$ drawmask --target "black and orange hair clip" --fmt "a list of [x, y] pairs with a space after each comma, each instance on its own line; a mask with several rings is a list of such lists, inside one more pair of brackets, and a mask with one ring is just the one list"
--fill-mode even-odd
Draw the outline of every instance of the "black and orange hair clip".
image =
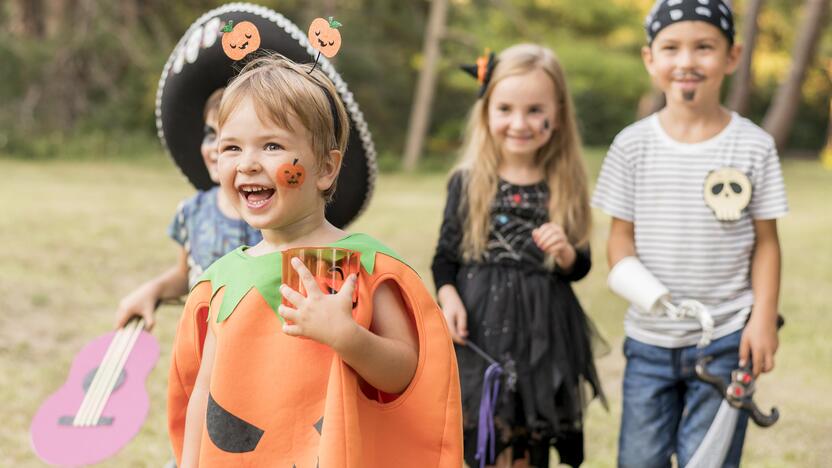
[[485, 53], [476, 59], [476, 64], [461, 65], [461, 69], [477, 79], [480, 86], [478, 93], [478, 98], [481, 98], [485, 93], [490, 81], [496, 62], [495, 54], [488, 49], [485, 49]]

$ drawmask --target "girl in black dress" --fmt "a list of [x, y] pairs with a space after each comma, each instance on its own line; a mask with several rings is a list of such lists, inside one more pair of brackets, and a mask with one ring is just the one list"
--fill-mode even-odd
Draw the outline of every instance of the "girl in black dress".
[[[552, 50], [524, 43], [505, 50], [497, 57], [481, 58], [473, 72], [481, 82], [481, 96], [471, 111], [461, 163], [450, 178], [446, 208], [432, 267], [439, 300], [456, 345], [462, 388], [466, 463], [473, 467], [488, 465], [549, 467], [549, 446], [557, 448], [561, 463], [577, 466], [583, 461], [583, 412], [590, 398], [603, 395], [593, 362], [593, 342], [602, 343], [573, 293], [571, 282], [583, 278], [590, 269], [589, 235], [591, 218], [586, 177], [573, 110], [562, 70]], [[468, 339], [501, 364], [505, 375], [493, 412], [493, 426], [486, 417], [478, 430], [484, 374], [491, 363], [467, 345]], [[495, 443], [494, 456], [488, 446]]]

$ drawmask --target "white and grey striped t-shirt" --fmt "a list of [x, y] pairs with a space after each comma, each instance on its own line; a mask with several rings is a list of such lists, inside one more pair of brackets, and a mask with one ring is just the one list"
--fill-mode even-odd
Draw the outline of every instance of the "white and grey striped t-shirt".
[[[742, 328], [753, 304], [750, 280], [751, 256], [755, 241], [753, 219], [777, 219], [788, 212], [784, 185], [777, 152], [772, 137], [752, 122], [734, 113], [725, 129], [709, 140], [694, 144], [684, 144], [671, 139], [662, 128], [656, 113], [625, 128], [615, 139], [604, 161], [591, 204], [614, 217], [634, 223], [636, 254], [644, 265], [669, 289], [674, 303], [687, 299], [694, 299], [706, 304], [715, 321], [715, 339]], [[748, 176], [752, 185], [751, 200], [738, 221], [719, 221], [704, 201], [704, 182], [709, 172], [726, 166], [736, 168]], [[649, 344], [671, 348], [694, 345], [700, 337], [700, 325], [694, 320], [677, 321], [665, 316], [651, 317], [641, 314], [631, 304], [624, 321], [627, 336]]]

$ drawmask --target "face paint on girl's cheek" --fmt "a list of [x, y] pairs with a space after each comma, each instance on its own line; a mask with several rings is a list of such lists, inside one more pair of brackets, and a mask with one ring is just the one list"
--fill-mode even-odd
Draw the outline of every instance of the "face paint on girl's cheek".
[[284, 163], [277, 169], [276, 180], [279, 185], [285, 188], [300, 188], [303, 184], [305, 180], [305, 168], [302, 164], [297, 164], [298, 160], [297, 158], [291, 163]]

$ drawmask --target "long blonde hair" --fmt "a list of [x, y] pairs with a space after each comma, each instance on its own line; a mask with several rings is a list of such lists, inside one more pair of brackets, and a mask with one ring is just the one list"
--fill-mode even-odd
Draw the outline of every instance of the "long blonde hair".
[[[489, 131], [488, 118], [488, 105], [495, 86], [507, 77], [525, 74], [540, 68], [552, 79], [555, 90], [556, 115], [553, 134], [547, 143], [538, 150], [535, 162], [543, 167], [550, 192], [549, 220], [562, 226], [570, 242], [579, 248], [588, 244], [591, 222], [587, 177], [581, 152], [581, 142], [577, 127], [573, 105], [562, 68], [552, 50], [533, 44], [520, 44], [511, 47], [499, 54], [492, 78], [482, 98], [477, 101], [470, 112], [460, 162], [457, 167], [464, 175], [464, 188], [459, 214], [465, 214], [462, 245], [463, 258], [467, 261], [479, 261], [485, 251], [490, 227], [490, 209], [497, 193], [498, 171], [502, 156]], [[553, 259], [547, 258], [546, 264], [550, 267], [554, 266]]]

